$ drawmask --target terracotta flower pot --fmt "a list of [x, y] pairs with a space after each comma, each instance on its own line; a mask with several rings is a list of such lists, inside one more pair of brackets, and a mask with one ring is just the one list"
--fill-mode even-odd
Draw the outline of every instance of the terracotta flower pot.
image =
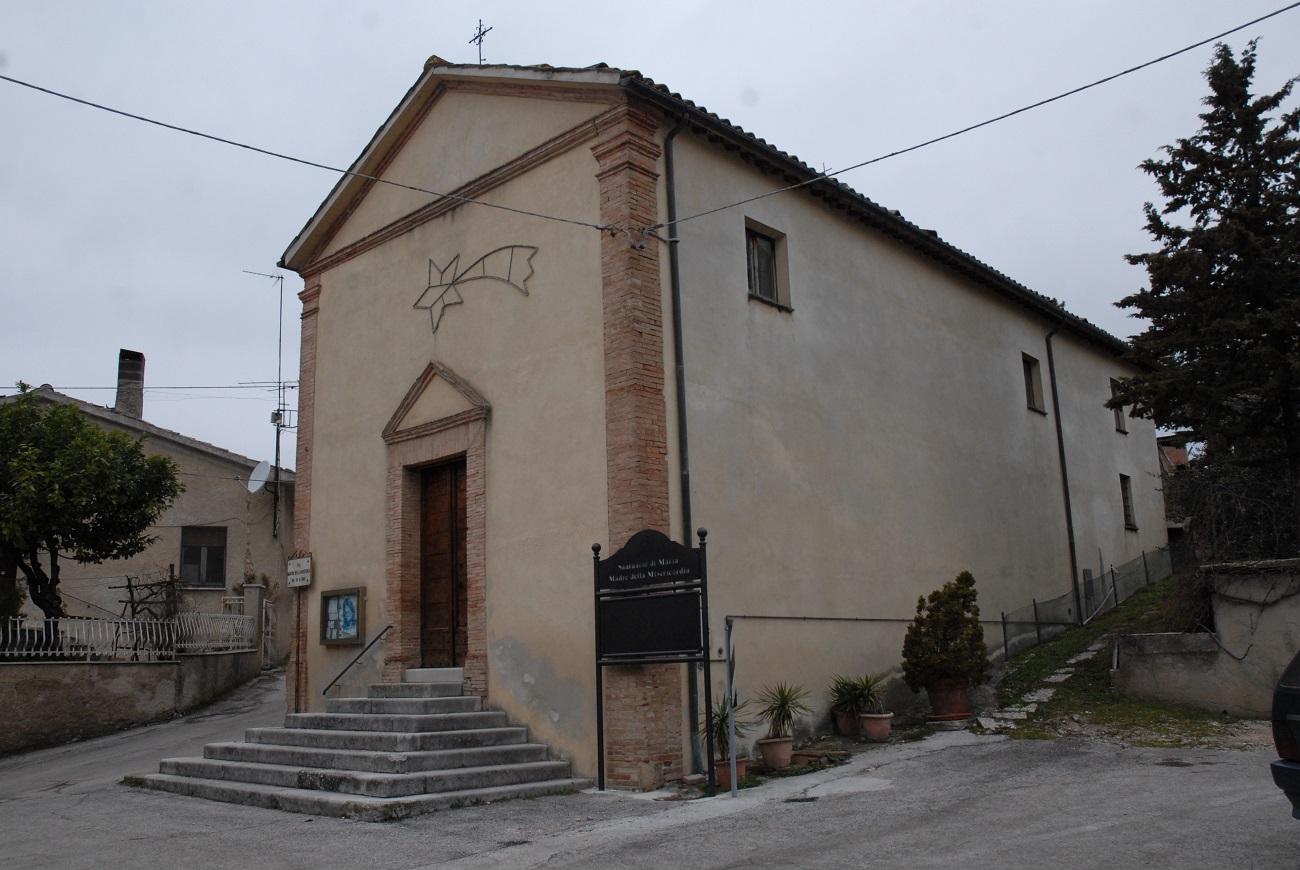
[[926, 688], [934, 718], [957, 718], [969, 715], [968, 697], [970, 684], [968, 680], [952, 679], [941, 679]]
[[765, 738], [757, 741], [764, 765], [767, 769], [780, 770], [789, 767], [792, 760], [793, 737], [779, 737], [777, 738]]
[[854, 737], [858, 736], [859, 730], [859, 723], [858, 716], [853, 713], [848, 712], [834, 711], [834, 717], [837, 733], [843, 736], [850, 737]]
[[864, 737], [870, 742], [888, 742], [890, 738], [892, 729], [892, 721], [894, 714], [890, 712], [881, 714], [860, 714], [859, 719]]
[[[715, 777], [720, 789], [730, 790], [732, 786], [730, 760], [715, 760]], [[747, 774], [747, 757], [736, 756], [736, 772], [738, 781], [742, 781]]]

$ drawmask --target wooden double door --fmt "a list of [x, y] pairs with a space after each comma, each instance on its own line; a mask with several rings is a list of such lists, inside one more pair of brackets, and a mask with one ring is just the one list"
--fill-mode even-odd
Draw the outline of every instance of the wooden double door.
[[463, 458], [421, 470], [421, 667], [461, 667], [464, 663], [467, 649], [466, 492], [466, 464]]

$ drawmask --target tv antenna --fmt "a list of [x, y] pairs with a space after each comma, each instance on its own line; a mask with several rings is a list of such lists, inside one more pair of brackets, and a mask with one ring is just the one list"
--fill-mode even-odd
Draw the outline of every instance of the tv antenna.
[[[287, 410], [285, 402], [286, 389], [282, 374], [283, 348], [283, 288], [284, 276], [245, 270], [241, 270], [248, 274], [268, 278], [278, 283], [279, 299], [278, 339], [277, 348], [277, 376], [276, 380], [277, 394], [276, 410], [272, 414], [271, 421], [275, 428], [275, 441], [274, 464], [270, 470], [273, 478], [272, 496], [273, 500], [272, 523], [272, 535], [277, 539], [279, 535], [279, 514], [281, 451], [281, 437], [283, 429], [286, 428]], [[255, 493], [259, 491], [267, 480], [264, 461], [255, 470], [249, 485], [250, 492]], [[254, 484], [259, 475], [262, 479], [254, 489]]]
[[480, 18], [475, 34], [468, 42], [472, 44], [477, 44], [478, 50], [478, 62], [481, 66], [484, 62], [482, 48], [484, 37], [494, 28], [490, 27], [484, 29], [482, 20]]

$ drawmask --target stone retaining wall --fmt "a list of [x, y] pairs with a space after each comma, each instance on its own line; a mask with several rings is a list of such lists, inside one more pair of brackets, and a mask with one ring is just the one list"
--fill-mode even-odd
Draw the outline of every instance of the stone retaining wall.
[[261, 673], [261, 652], [253, 651], [180, 656], [175, 662], [60, 662], [0, 663], [0, 757], [112, 733], [126, 728], [163, 721], [209, 703]]
[[1202, 568], [1212, 581], [1216, 633], [1123, 635], [1118, 638], [1117, 667], [1112, 672], [1112, 684], [1127, 695], [1200, 708], [1215, 713], [1254, 718], [1269, 718], [1275, 682], [1300, 647], [1300, 559], [1268, 562], [1213, 565]]

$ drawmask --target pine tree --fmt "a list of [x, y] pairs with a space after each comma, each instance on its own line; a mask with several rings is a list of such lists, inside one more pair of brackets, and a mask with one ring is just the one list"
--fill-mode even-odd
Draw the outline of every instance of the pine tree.
[[1300, 109], [1280, 111], [1297, 80], [1293, 78], [1274, 94], [1252, 96], [1257, 44], [1252, 41], [1237, 61], [1230, 47], [1220, 43], [1205, 74], [1210, 87], [1198, 133], [1163, 149], [1167, 159], [1146, 160], [1140, 167], [1156, 180], [1165, 201], [1163, 207], [1145, 204], [1146, 227], [1160, 249], [1126, 258], [1146, 268], [1150, 286], [1115, 303], [1150, 321], [1147, 329], [1132, 340], [1132, 359], [1148, 368], [1143, 374], [1122, 380], [1111, 406], [1132, 405], [1134, 415], [1150, 417], [1160, 426], [1190, 429], [1204, 444], [1210, 462], [1283, 468], [1288, 478], [1293, 525], [1300, 517], [1300, 135]]

